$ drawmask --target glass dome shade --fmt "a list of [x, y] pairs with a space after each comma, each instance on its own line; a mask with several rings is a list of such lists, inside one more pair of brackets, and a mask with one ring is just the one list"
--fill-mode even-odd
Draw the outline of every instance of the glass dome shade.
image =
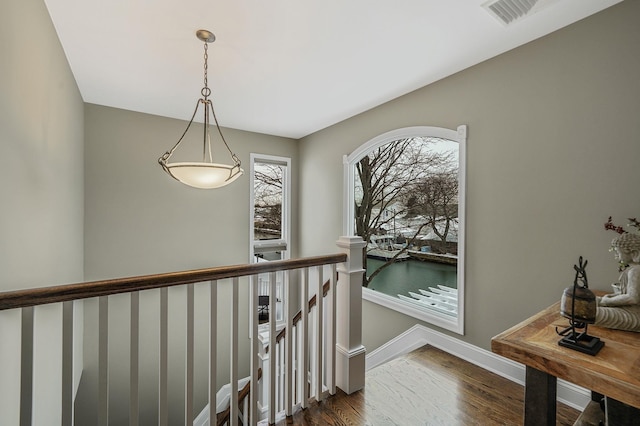
[[213, 189], [222, 187], [234, 181], [243, 174], [243, 169], [236, 165], [230, 165], [214, 163], [198, 162], [179, 162], [175, 163], [166, 163], [165, 169], [170, 175], [180, 182], [192, 187], [202, 189]]

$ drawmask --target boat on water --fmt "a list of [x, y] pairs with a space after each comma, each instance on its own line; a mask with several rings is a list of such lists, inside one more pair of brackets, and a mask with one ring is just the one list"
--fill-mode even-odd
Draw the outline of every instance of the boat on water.
[[371, 235], [369, 243], [367, 245], [367, 257], [373, 258], [386, 261], [395, 258], [396, 261], [408, 260], [410, 257], [404, 248], [403, 245], [395, 244], [394, 237], [395, 236], [386, 234], [387, 235]]
[[449, 254], [442, 254], [425, 251], [407, 250], [407, 254], [411, 257], [417, 260], [434, 262], [452, 265], [457, 265], [458, 257], [457, 255]]

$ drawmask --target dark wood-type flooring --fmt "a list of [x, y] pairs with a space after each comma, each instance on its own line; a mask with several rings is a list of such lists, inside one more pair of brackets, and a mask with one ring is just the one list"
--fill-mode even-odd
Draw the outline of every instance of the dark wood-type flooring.
[[[315, 403], [286, 420], [280, 421], [278, 425], [292, 424], [299, 425], [394, 425], [410, 426], [419, 425], [447, 426], [452, 425], [522, 425], [524, 387], [431, 346], [425, 346], [415, 351], [375, 368], [367, 372], [365, 389], [350, 395], [340, 392], [320, 403]], [[579, 411], [558, 403], [557, 425], [573, 425], [579, 415]]]

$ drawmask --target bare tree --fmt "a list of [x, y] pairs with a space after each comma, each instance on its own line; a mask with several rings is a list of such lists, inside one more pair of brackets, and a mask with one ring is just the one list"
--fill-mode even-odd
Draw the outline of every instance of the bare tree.
[[[373, 235], [387, 232], [392, 222], [408, 215], [407, 202], [420, 188], [420, 182], [423, 182], [436, 171], [445, 169], [451, 161], [451, 154], [431, 150], [430, 145], [439, 140], [432, 138], [409, 138], [395, 141], [378, 148], [363, 158], [356, 166], [358, 179], [355, 190], [355, 222], [356, 234], [362, 237], [365, 241], [370, 242]], [[385, 268], [394, 262], [416, 239], [433, 218], [425, 217], [425, 221], [412, 229], [410, 235], [405, 235], [406, 243], [403, 249], [399, 250], [381, 266], [364, 278], [363, 283], [365, 287]], [[367, 249], [363, 253], [363, 263], [366, 269], [367, 261]]]
[[416, 198], [412, 207], [414, 211], [418, 212], [426, 217], [432, 231], [440, 239], [442, 243], [446, 243], [453, 225], [457, 223], [458, 213], [458, 183], [457, 168], [429, 175], [419, 185], [419, 189], [416, 193]]
[[279, 238], [282, 231], [282, 210], [283, 170], [281, 166], [275, 164], [265, 163], [256, 163], [254, 171], [254, 229], [256, 233], [261, 235], [261, 239]]

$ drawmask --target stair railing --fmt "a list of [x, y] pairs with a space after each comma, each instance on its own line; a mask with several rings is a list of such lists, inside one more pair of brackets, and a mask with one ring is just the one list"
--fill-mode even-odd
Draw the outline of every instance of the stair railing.
[[[232, 395], [238, 395], [238, 338], [240, 277], [246, 277], [250, 287], [251, 312], [258, 313], [258, 274], [269, 274], [270, 295], [275, 295], [276, 271], [300, 275], [300, 300], [309, 301], [310, 273], [317, 278], [313, 284], [316, 294], [323, 294], [323, 269], [327, 264], [331, 268], [330, 281], [338, 277], [339, 283], [333, 283], [325, 310], [323, 296], [316, 299], [313, 333], [309, 333], [309, 305], [303, 302], [301, 318], [297, 326], [301, 351], [296, 360], [301, 366], [300, 371], [310, 371], [310, 378], [305, 374], [298, 375], [294, 384], [293, 333], [284, 333], [285, 347], [282, 355], [285, 381], [282, 385], [286, 415], [292, 415], [295, 393], [302, 409], [307, 406], [309, 394], [319, 401], [325, 392], [333, 394], [337, 383], [348, 394], [364, 385], [364, 349], [361, 344], [361, 318], [353, 318], [361, 315], [361, 277], [363, 270], [358, 262], [364, 242], [356, 237], [342, 237], [337, 243], [344, 253], [282, 261], [276, 261], [89, 282], [0, 293], [0, 310], [19, 310], [21, 337], [21, 361], [19, 382], [11, 385], [13, 389], [20, 389], [20, 425], [31, 425], [34, 411], [42, 401], [32, 401], [34, 377], [34, 315], [41, 305], [61, 304], [62, 355], [60, 395], [51, 396], [61, 400], [61, 425], [74, 425], [74, 360], [73, 341], [74, 322], [83, 320], [74, 316], [74, 305], [88, 298], [98, 298], [98, 405], [96, 425], [109, 424], [109, 300], [112, 295], [130, 294], [131, 338], [129, 400], [129, 425], [138, 425], [140, 409], [139, 392], [139, 344], [140, 294], [147, 294], [149, 290], [159, 289], [159, 296], [153, 291], [148, 297], [159, 297], [159, 348], [157, 417], [159, 425], [163, 426], [169, 423], [168, 355], [169, 329], [168, 325], [169, 287], [186, 287], [186, 313], [184, 335], [185, 348], [184, 425], [194, 425], [194, 284], [209, 283], [209, 325], [208, 400], [209, 407], [216, 407], [216, 391], [218, 338], [217, 329], [218, 281], [231, 282], [230, 308], [230, 342], [224, 342], [222, 347], [229, 346], [229, 381]], [[259, 348], [258, 331], [258, 314], [251, 321], [251, 342], [250, 389], [258, 389]], [[257, 408], [257, 392], [249, 392], [250, 403], [248, 408], [250, 425], [260, 420]], [[239, 420], [239, 398], [231, 397], [229, 409], [229, 423], [235, 426]], [[268, 423], [275, 423], [276, 398], [269, 398]], [[276, 341], [276, 322], [274, 314], [269, 322], [269, 341]], [[285, 317], [287, 329], [294, 330], [292, 314]], [[269, 380], [270, 395], [275, 395], [276, 380]], [[336, 321], [342, 321], [349, 330], [336, 330]], [[276, 371], [276, 359], [272, 356], [269, 361], [271, 371]], [[275, 297], [270, 297], [270, 312], [275, 312]], [[292, 295], [293, 286], [286, 286], [287, 298]], [[218, 420], [211, 413], [209, 425]], [[341, 360], [336, 363], [336, 353]]]
[[[276, 416], [285, 412], [287, 407], [285, 403], [286, 391], [286, 355], [287, 351], [286, 342], [287, 328], [283, 327], [276, 333], [275, 344], [275, 350], [271, 350], [272, 345], [269, 344], [268, 336], [264, 339], [260, 352], [261, 365], [268, 370], [269, 364], [265, 365], [262, 363], [269, 360], [270, 356], [275, 357], [275, 374], [267, 374], [275, 383], [275, 392], [272, 396], [263, 391], [263, 398], [266, 393], [268, 397], [261, 401], [258, 395], [258, 411], [269, 410], [269, 401], [272, 397], [275, 401], [274, 412]], [[321, 395], [309, 394], [310, 384], [297, 379], [303, 367], [301, 363], [303, 347], [300, 337], [301, 328], [298, 326], [302, 319], [302, 309], [293, 316], [292, 323], [292, 338], [291, 342], [292, 354], [291, 362], [293, 366], [292, 377], [292, 402], [294, 410], [302, 407], [302, 385], [307, 387], [307, 395], [317, 400], [321, 400], [329, 394], [335, 394], [335, 380], [332, 380], [333, 388], [329, 390], [325, 384]], [[249, 409], [249, 397], [251, 393], [251, 382], [247, 382], [238, 393], [238, 403], [241, 408], [239, 414], [241, 424], [247, 424]], [[333, 280], [326, 280], [322, 287], [322, 297], [325, 301], [325, 318], [333, 318], [332, 311], [335, 304], [333, 300], [326, 301], [327, 297], [331, 297], [335, 294], [330, 292]], [[316, 314], [314, 310], [317, 304], [317, 293], [308, 300], [308, 316], [310, 321], [314, 321]], [[230, 406], [222, 412], [217, 414], [217, 425], [220, 426], [229, 424], [230, 412]], [[261, 381], [263, 368], [260, 368], [258, 373], [259, 389], [269, 388], [269, 384]], [[336, 373], [333, 368], [328, 374], [331, 380]], [[261, 279], [260, 285], [268, 284], [268, 279]], [[301, 377], [312, 377], [311, 370]], [[268, 289], [258, 289], [263, 294], [268, 293]], [[326, 360], [322, 370], [327, 371]], [[335, 276], [335, 268], [331, 268], [333, 276]], [[281, 293], [276, 300], [282, 300]], [[324, 338], [327, 334], [325, 325]], [[311, 342], [315, 341], [312, 336]]]
[[[314, 347], [320, 343], [324, 348], [321, 352], [322, 358], [314, 357], [317, 351], [311, 350], [305, 355], [308, 359], [306, 373], [301, 374], [304, 369], [305, 358], [301, 323], [304, 311], [300, 310], [292, 317], [291, 328], [283, 327], [277, 332], [274, 346], [268, 336], [262, 339], [263, 345], [260, 351], [260, 359], [267, 375], [271, 375], [269, 368], [271, 357], [275, 358], [275, 371], [272, 376], [275, 383], [275, 393], [270, 393], [268, 389], [269, 383], [261, 383], [262, 397], [259, 401], [259, 409], [266, 410], [272, 397], [275, 401], [274, 411], [278, 414], [285, 412], [287, 408], [286, 401], [287, 394], [285, 385], [287, 374], [287, 356], [289, 343], [292, 350], [291, 358], [293, 385], [291, 392], [292, 403], [294, 409], [303, 408], [303, 400], [310, 397], [317, 400], [321, 400], [329, 394], [335, 393], [335, 362], [335, 353], [326, 349], [331, 346], [331, 339], [335, 340], [335, 335], [329, 326], [334, 322], [335, 299], [334, 280], [326, 280], [322, 286], [323, 312], [321, 318], [326, 319], [321, 325], [321, 334], [316, 334], [317, 329], [315, 325], [318, 318], [317, 301], [317, 292], [308, 300], [307, 306], [310, 341]], [[317, 363], [321, 363], [322, 371], [332, 373], [321, 377], [321, 391], [318, 395], [316, 387], [312, 387], [309, 379], [314, 377]], [[335, 267], [330, 273], [335, 277]], [[287, 334], [291, 334], [291, 340], [287, 340]]]
[[[169, 301], [175, 302], [175, 296], [185, 302], [186, 312], [183, 329], [178, 334], [184, 341], [184, 394], [179, 403], [184, 405], [183, 424], [191, 426], [194, 422], [194, 375], [195, 327], [194, 286], [208, 288], [209, 315], [198, 313], [198, 324], [206, 323], [208, 327], [208, 388], [206, 398], [210, 407], [216, 407], [218, 335], [217, 311], [219, 283], [231, 283], [229, 299], [219, 301], [230, 305], [230, 341], [220, 344], [229, 347], [229, 375], [230, 395], [238, 395], [239, 287], [247, 284], [252, 287], [249, 309], [256, 314], [258, 309], [258, 274], [269, 274], [270, 294], [276, 294], [276, 273], [286, 274], [288, 283], [298, 283], [302, 312], [297, 324], [287, 308], [286, 329], [297, 331], [285, 334], [280, 343], [280, 368], [285, 373], [277, 375], [283, 397], [269, 398], [268, 423], [275, 423], [276, 399], [280, 400], [286, 415], [291, 415], [297, 400], [300, 407], [305, 408], [311, 396], [319, 400], [327, 393], [334, 393], [337, 385], [348, 394], [364, 387], [364, 348], [361, 343], [362, 309], [361, 290], [362, 276], [361, 251], [365, 244], [359, 237], [342, 237], [337, 241], [342, 253], [333, 255], [124, 278], [0, 293], [0, 319], [3, 332], [15, 325], [17, 333], [11, 334], [19, 360], [11, 377], [2, 377], [3, 383], [20, 394], [16, 417], [10, 417], [10, 424], [31, 425], [40, 414], [39, 408], [53, 401], [61, 406], [57, 416], [49, 417], [47, 422], [74, 425], [74, 408], [78, 377], [74, 377], [74, 365], [82, 362], [83, 355], [74, 355], [74, 326], [82, 323], [82, 314], [76, 311], [84, 299], [97, 299], [97, 366], [90, 366], [97, 377], [96, 425], [109, 425], [109, 301], [116, 295], [128, 294], [127, 309], [118, 315], [128, 316], [130, 349], [128, 356], [131, 374], [129, 378], [129, 426], [139, 425], [141, 411], [150, 407], [140, 407], [141, 396], [140, 341], [141, 298], [157, 300], [158, 321], [157, 418], [160, 426], [169, 424], [169, 404], [176, 402], [169, 398], [169, 370], [174, 364], [169, 365]], [[42, 358], [61, 359], [60, 365], [46, 365], [57, 370], [59, 392], [51, 392], [49, 401], [33, 400], [41, 366], [37, 365]], [[239, 411], [239, 398], [230, 397], [229, 424], [256, 424], [259, 420], [257, 392], [249, 392], [249, 406]], [[251, 323], [250, 389], [258, 389], [259, 353], [258, 315], [254, 314]], [[38, 323], [44, 315], [60, 329], [60, 346], [55, 350], [45, 347], [43, 357]], [[322, 294], [326, 268], [332, 285], [325, 302], [323, 297], [316, 298], [316, 307], [308, 305], [309, 293]], [[268, 323], [269, 341], [277, 341], [275, 314]], [[268, 384], [270, 394], [275, 396], [275, 374]], [[284, 296], [292, 300], [293, 286], [288, 284]], [[270, 371], [276, 371], [276, 357], [270, 357], [269, 364]], [[275, 297], [270, 300], [270, 312], [276, 312]], [[13, 367], [14, 357], [0, 361]], [[169, 288], [182, 288], [186, 290], [169, 294]], [[218, 420], [212, 412], [208, 424]], [[49, 315], [52, 310], [43, 305], [56, 308], [56, 315]], [[307, 373], [294, 375], [297, 370]], [[112, 307], [119, 307], [116, 299]]]

